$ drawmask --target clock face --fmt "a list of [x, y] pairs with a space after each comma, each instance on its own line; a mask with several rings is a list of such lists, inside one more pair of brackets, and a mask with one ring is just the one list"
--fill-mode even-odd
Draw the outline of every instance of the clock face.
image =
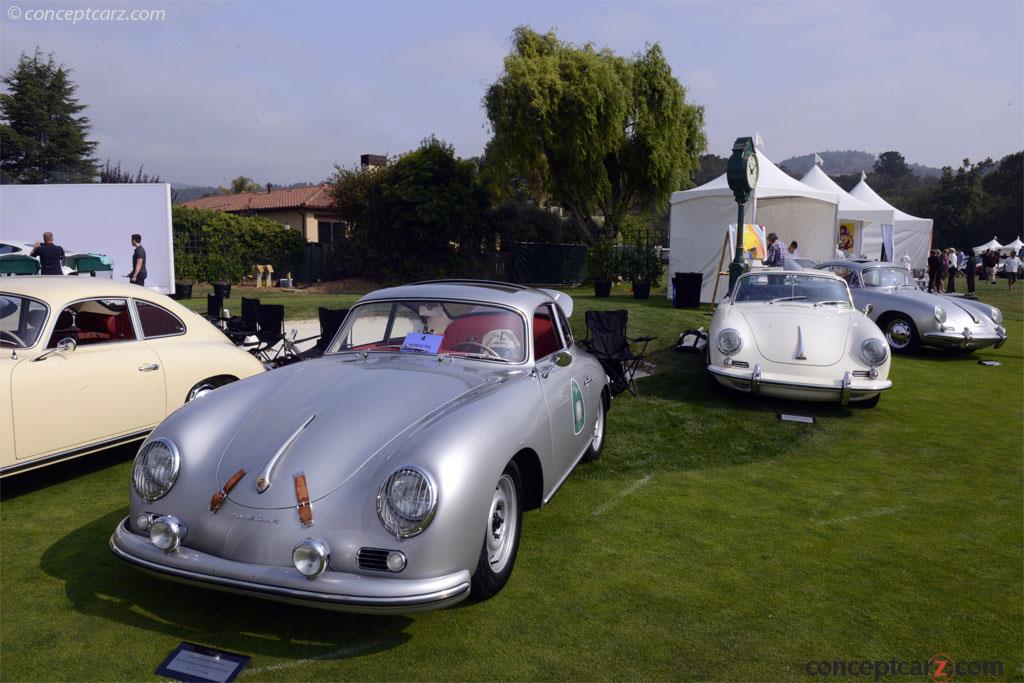
[[746, 171], [747, 183], [752, 190], [756, 185], [759, 172], [759, 166], [756, 154], [757, 153], [749, 155], [747, 162]]

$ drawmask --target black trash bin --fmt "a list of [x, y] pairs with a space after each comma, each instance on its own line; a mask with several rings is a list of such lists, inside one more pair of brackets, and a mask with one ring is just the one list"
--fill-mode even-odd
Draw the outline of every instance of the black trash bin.
[[192, 295], [192, 284], [183, 282], [175, 282], [175, 292], [172, 298], [176, 300], [181, 300], [190, 299]]
[[678, 272], [674, 274], [672, 282], [673, 286], [673, 306], [677, 308], [682, 307], [695, 308], [699, 308], [703, 274], [701, 273], [682, 273]]
[[231, 287], [230, 283], [219, 282], [213, 284], [214, 294], [221, 297], [225, 300], [230, 298]]

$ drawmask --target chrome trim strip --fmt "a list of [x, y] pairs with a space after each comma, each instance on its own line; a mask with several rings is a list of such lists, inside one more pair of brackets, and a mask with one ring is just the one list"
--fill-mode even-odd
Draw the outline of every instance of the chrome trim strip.
[[760, 388], [762, 381], [762, 369], [760, 364], [756, 364], [751, 375], [751, 392], [754, 396], [758, 396], [760, 392]]
[[304, 429], [316, 418], [316, 414], [312, 415], [293, 432], [266, 464], [258, 476], [256, 482], [257, 493], [261, 494], [270, 488], [271, 484], [271, 475], [275, 466], [280, 459], [288, 450]]
[[852, 382], [852, 376], [850, 371], [847, 371], [844, 375], [842, 382], [842, 387], [840, 397], [840, 401], [841, 405], [846, 406], [849, 404], [851, 394]]
[[35, 458], [11, 465], [0, 469], [0, 478], [25, 470], [88, 454], [94, 451], [105, 449], [142, 439], [151, 432], [152, 428], [113, 438], [108, 440], [46, 456]]
[[802, 329], [798, 324], [798, 335], [796, 351], [794, 358], [797, 360], [806, 360], [806, 356], [804, 352], [804, 347], [802, 335]]

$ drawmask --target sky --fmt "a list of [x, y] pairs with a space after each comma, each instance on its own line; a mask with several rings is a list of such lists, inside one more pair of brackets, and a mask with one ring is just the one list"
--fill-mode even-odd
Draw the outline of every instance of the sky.
[[[135, 170], [140, 164], [166, 181], [204, 185], [226, 184], [237, 175], [280, 184], [327, 179], [336, 164], [353, 167], [362, 153], [401, 154], [432, 133], [454, 145], [458, 156], [480, 155], [490, 135], [482, 102], [487, 86], [500, 76], [513, 28], [523, 24], [578, 44], [589, 42], [627, 56], [659, 42], [690, 100], [705, 107], [709, 152], [727, 156], [735, 137], [760, 133], [767, 157], [775, 160], [828, 149], [899, 150], [911, 161], [932, 166], [959, 165], [962, 159], [999, 158], [1024, 146], [1024, 2], [476, 2], [111, 2], [48, 3], [1, 0], [0, 5], [0, 71], [9, 72], [22, 54], [38, 49], [70, 67], [98, 143], [97, 156]], [[105, 10], [163, 11], [147, 21], [104, 21]], [[92, 20], [58, 16], [56, 10], [93, 10]]]

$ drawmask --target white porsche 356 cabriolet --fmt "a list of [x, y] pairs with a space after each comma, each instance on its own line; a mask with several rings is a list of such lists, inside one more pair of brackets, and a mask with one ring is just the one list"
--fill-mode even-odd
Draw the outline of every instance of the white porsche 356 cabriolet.
[[854, 308], [847, 283], [837, 276], [819, 271], [787, 271], [771, 269], [750, 272], [739, 278], [730, 297], [717, 308], [710, 327], [708, 350], [708, 370], [721, 385], [753, 394], [814, 401], [836, 401], [870, 407], [877, 404], [881, 392], [892, 386], [888, 378], [890, 359], [885, 339], [878, 327], [863, 313]]

